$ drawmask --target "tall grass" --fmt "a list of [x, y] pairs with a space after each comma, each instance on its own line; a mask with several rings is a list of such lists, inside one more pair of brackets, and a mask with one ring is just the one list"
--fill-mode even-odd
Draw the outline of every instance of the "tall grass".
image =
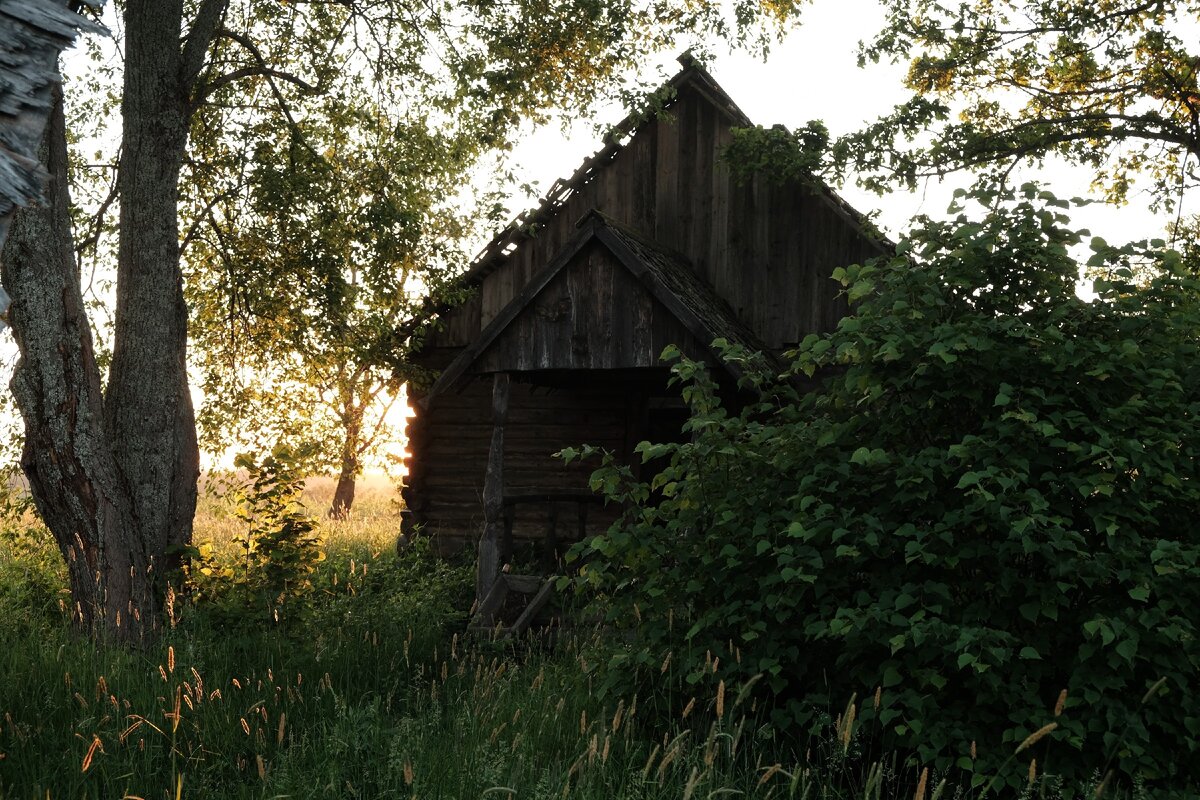
[[[825, 735], [799, 741], [761, 723], [748, 694], [725, 684], [689, 705], [683, 716], [667, 716], [652, 697], [599, 697], [592, 682], [608, 651], [590, 636], [507, 646], [462, 635], [473, 582], [469, 566], [435, 559], [419, 544], [396, 556], [397, 511], [386, 488], [366, 486], [349, 521], [323, 524], [329, 558], [319, 566], [304, 614], [279, 625], [257, 617], [235, 620], [185, 593], [175, 599], [171, 626], [159, 646], [140, 652], [96, 648], [69, 632], [63, 611], [65, 578], [53, 543], [32, 521], [5, 529], [0, 546], [0, 798], [50, 798], [484, 798], [914, 798], [921, 800], [967, 796], [941, 777], [860, 751], [863, 738], [846, 712], [832, 715]], [[240, 524], [224, 500], [207, 497], [197, 518], [196, 541], [212, 540], [219, 558], [237, 558]], [[324, 509], [333, 487], [315, 483], [305, 498], [312, 509]], [[1052, 785], [1030, 783], [1030, 796], [1058, 796]]]

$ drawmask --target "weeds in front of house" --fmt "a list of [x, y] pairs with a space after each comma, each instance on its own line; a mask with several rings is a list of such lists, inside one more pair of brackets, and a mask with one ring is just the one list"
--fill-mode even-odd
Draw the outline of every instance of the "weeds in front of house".
[[[828, 713], [818, 734], [800, 740], [764, 723], [752, 687], [727, 684], [715, 663], [712, 680], [678, 715], [652, 692], [630, 697], [602, 697], [598, 677], [614, 646], [587, 632], [507, 645], [462, 636], [473, 580], [468, 566], [435, 559], [420, 543], [396, 557], [392, 545], [398, 523], [385, 493], [364, 492], [350, 522], [322, 523], [327, 558], [312, 570], [304, 614], [254, 618], [236, 626], [200, 599], [183, 592], [173, 599], [172, 625], [160, 645], [149, 651], [98, 650], [69, 633], [65, 612], [64, 575], [52, 541], [34, 525], [8, 526], [0, 541], [0, 789], [3, 798], [382, 798], [710, 798], [838, 798], [936, 800], [984, 796], [969, 774], [939, 775], [870, 749], [871, 733], [858, 722], [859, 699]], [[197, 520], [197, 542], [211, 541], [217, 562], [244, 556], [235, 539], [246, 529], [219, 500], [207, 499]], [[1094, 797], [1102, 781], [1072, 790], [1030, 770], [1027, 797]], [[663, 680], [673, 680], [671, 659], [664, 659]], [[1110, 786], [1102, 787], [1099, 797], [1122, 797]], [[309, 494], [307, 506], [326, 505]]]

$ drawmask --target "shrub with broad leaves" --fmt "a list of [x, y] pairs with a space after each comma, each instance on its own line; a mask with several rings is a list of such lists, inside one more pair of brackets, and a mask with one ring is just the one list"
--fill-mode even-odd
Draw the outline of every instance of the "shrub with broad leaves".
[[[660, 681], [667, 653], [690, 684], [715, 683], [714, 660], [724, 681], [762, 676], [779, 721], [811, 729], [857, 696], [856, 725], [886, 751], [900, 750], [933, 767], [966, 770], [978, 786], [990, 780], [1032, 731], [1058, 724], [1016, 757], [1074, 780], [1114, 770], [1116, 780], [1142, 780], [1165, 796], [1197, 787], [1200, 774], [1200, 704], [1196, 700], [1200, 671], [1200, 284], [1181, 257], [1158, 241], [1116, 248], [1094, 238], [1095, 298], [1082, 300], [1075, 292], [1081, 266], [1071, 252], [1086, 239], [1067, 227], [1066, 203], [1026, 186], [1020, 196], [974, 198], [991, 207], [980, 220], [924, 221], [889, 258], [835, 271], [855, 309], [833, 333], [804, 339], [784, 376], [749, 371], [742, 388], [753, 398], [739, 409], [726, 408], [706, 367], [669, 353], [691, 413], [684, 444], [641, 444], [641, 457], [670, 463], [647, 482], [606, 455], [591, 484], [627, 508], [618, 525], [576, 547], [583, 585], [597, 593], [610, 625], [637, 627], [611, 666], [610, 681]], [[819, 390], [799, 392], [800, 376], [820, 378]]]

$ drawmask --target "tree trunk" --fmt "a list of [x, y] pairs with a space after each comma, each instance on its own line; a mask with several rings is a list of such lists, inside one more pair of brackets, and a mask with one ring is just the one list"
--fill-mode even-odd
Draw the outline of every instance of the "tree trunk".
[[149, 580], [149, 557], [137, 533], [128, 488], [103, 431], [100, 380], [74, 258], [68, 200], [66, 135], [61, 93], [57, 93], [43, 148], [50, 176], [46, 204], [17, 213], [3, 260], [3, 283], [13, 298], [10, 320], [21, 355], [10, 384], [27, 431], [21, 463], [40, 514], [53, 535], [67, 564], [75, 621], [91, 635], [130, 642], [142, 640], [157, 622]]
[[180, 562], [179, 549], [190, 543], [199, 468], [193, 409], [187, 382], [186, 360], [187, 312], [183, 297], [178, 228], [178, 182], [189, 129], [188, 91], [181, 84], [182, 0], [128, 0], [126, 11], [122, 152], [118, 176], [120, 202], [117, 289], [113, 355], [104, 405], [104, 427], [119, 467], [127, 479], [139, 535], [152, 559], [147, 568], [159, 576]]
[[357, 463], [349, 463], [343, 462], [328, 515], [331, 519], [348, 519], [355, 495], [358, 467]]
[[[331, 519], [345, 519], [349, 517], [355, 496], [356, 480], [361, 468], [359, 453], [361, 434], [361, 409], [357, 415], [350, 413], [343, 417], [344, 435], [342, 450], [340, 473], [328, 514]], [[350, 412], [355, 410], [352, 406]]]
[[125, 42], [122, 157], [118, 173], [120, 198], [117, 295], [113, 359], [103, 397], [74, 259], [67, 190], [66, 130], [59, 93], [47, 136], [50, 179], [48, 205], [18, 214], [5, 254], [3, 280], [13, 298], [11, 318], [21, 357], [11, 385], [27, 431], [23, 464], [38, 509], [67, 561], [76, 621], [93, 636], [129, 643], [145, 642], [157, 634], [165, 575], [181, 558], [180, 548], [190, 542], [199, 470], [194, 421], [186, 373], [186, 316], [179, 259], [177, 210], [178, 180], [187, 141], [190, 91], [220, 15], [224, 0], [202, 0], [192, 32], [182, 37], [182, 0], [128, 0], [125, 6]]

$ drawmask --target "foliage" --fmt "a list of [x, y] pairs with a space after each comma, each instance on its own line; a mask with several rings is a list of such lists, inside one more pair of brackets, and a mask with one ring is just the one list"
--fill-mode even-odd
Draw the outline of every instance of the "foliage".
[[233, 618], [244, 619], [248, 609], [278, 623], [282, 616], [303, 608], [305, 601], [311, 602], [311, 576], [317, 565], [325, 558], [316, 520], [309, 514], [300, 499], [304, 481], [301, 470], [306, 462], [305, 455], [280, 444], [260, 462], [248, 453], [235, 458], [235, 467], [246, 474], [234, 489], [235, 516], [247, 526], [238, 541], [243, 556], [222, 567], [213, 557], [213, 543], [206, 543], [195, 549], [193, 571], [211, 580], [200, 580], [201, 591], [211, 599], [216, 599]]
[[809, 181], [822, 170], [829, 145], [828, 131], [820, 121], [810, 121], [805, 127], [796, 131], [788, 131], [785, 127], [778, 125], [768, 129], [761, 126], [733, 129], [733, 140], [722, 155], [737, 179], [744, 182], [756, 175], [764, 175], [780, 184], [792, 181]]
[[1095, 183], [1111, 201], [1124, 200], [1137, 174], [1147, 175], [1153, 204], [1170, 209], [1185, 189], [1196, 185], [1200, 146], [1200, 93], [1193, 33], [1200, 16], [1194, 2], [1119, 0], [1097, 3], [1084, 0], [983, 0], [947, 5], [931, 0], [887, 0], [887, 25], [860, 51], [860, 61], [909, 60], [907, 84], [913, 95], [870, 127], [839, 142], [836, 153], [843, 167], [852, 163], [869, 173], [863, 182], [880, 189], [893, 179], [912, 185], [924, 175], [942, 175], [955, 170], [988, 170], [1003, 176], [1014, 164], [1055, 154], [1096, 169]]
[[61, 589], [66, 579], [59, 554], [45, 530], [24, 520], [20, 521], [5, 518], [0, 529], [0, 611], [3, 611], [8, 629], [17, 635], [29, 635], [40, 630], [39, 622], [48, 618], [56, 619], [65, 612], [65, 604]]
[[213, 453], [268, 437], [310, 448], [310, 470], [342, 472], [343, 480], [353, 482], [370, 456], [392, 435], [386, 416], [396, 401], [407, 346], [396, 332], [423, 304], [414, 281], [434, 290], [443, 280], [439, 273], [458, 255], [453, 245], [462, 234], [461, 211], [445, 203], [467, 174], [475, 154], [449, 138], [425, 130], [420, 122], [394, 124], [382, 111], [365, 106], [339, 106], [332, 102], [298, 128], [254, 145], [252, 152], [228, 153], [252, 188], [249, 198], [237, 195], [208, 209], [221, 226], [199, 230], [191, 245], [188, 294], [192, 302], [191, 336], [205, 399], [197, 419], [202, 444]]
[[[1088, 303], [1074, 293], [1079, 267], [1069, 250], [1082, 242], [1055, 200], [1027, 186], [1017, 203], [984, 194], [994, 210], [979, 221], [927, 222], [900, 245], [901, 255], [835, 271], [857, 311], [829, 335], [807, 337], [782, 378], [759, 374], [742, 386], [749, 398], [741, 411], [725, 408], [704, 366], [680, 358], [673, 370], [691, 410], [688, 443], [639, 445], [643, 460], [669, 456], [670, 464], [646, 483], [608, 456], [591, 484], [628, 508], [619, 524], [576, 549], [583, 584], [598, 592], [609, 624], [637, 631], [628, 650], [614, 659], [615, 675], [652, 680], [669, 652], [691, 685], [711, 684], [716, 663], [739, 681], [761, 673], [784, 718], [808, 727], [855, 696], [845, 714], [876, 730], [882, 747], [912, 753], [918, 763], [973, 770], [975, 784], [984, 786], [1027, 735], [1052, 722], [1058, 727], [1018, 757], [1073, 780], [1110, 769], [1155, 787], [1155, 796], [1191, 796], [1200, 782], [1191, 754], [1200, 744], [1200, 718], [1192, 702], [1200, 660], [1195, 609], [1200, 601], [1200, 545], [1193, 522], [1200, 510], [1200, 386], [1197, 373], [1200, 285], [1160, 243], [1117, 249], [1093, 238], [1096, 298]], [[1142, 286], [1130, 281], [1137, 260], [1152, 259], [1158, 274]], [[798, 395], [795, 378], [821, 377], [819, 390]]]

